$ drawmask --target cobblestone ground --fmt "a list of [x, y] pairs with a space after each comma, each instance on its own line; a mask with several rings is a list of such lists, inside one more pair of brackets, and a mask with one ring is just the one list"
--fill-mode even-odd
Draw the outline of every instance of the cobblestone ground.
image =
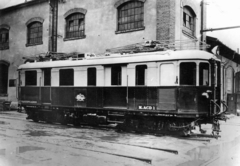
[[[240, 118], [233, 115], [229, 115], [230, 119], [226, 122], [221, 122], [221, 137], [217, 139], [207, 137], [181, 138], [177, 138], [166, 136], [161, 136], [145, 135], [126, 133], [119, 133], [112, 129], [99, 129], [87, 127], [82, 127], [64, 126], [57, 124], [36, 123], [25, 119], [27, 114], [11, 111], [5, 112], [0, 112], [0, 166], [81, 166], [144, 166], [148, 165], [165, 166], [230, 166], [240, 166], [240, 160], [238, 157], [240, 154]], [[202, 127], [210, 133], [211, 129], [211, 125], [206, 125]], [[179, 152], [177, 154], [172, 152]], [[199, 132], [197, 130], [193, 132]]]

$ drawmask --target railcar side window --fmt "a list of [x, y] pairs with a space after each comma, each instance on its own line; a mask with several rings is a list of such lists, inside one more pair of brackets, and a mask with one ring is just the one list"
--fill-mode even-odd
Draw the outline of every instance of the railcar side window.
[[199, 68], [199, 83], [200, 87], [201, 85], [205, 86], [209, 86], [210, 82], [209, 84], [209, 64], [207, 63], [200, 63]]
[[196, 63], [192, 62], [182, 62], [180, 65], [180, 85], [196, 85]]
[[44, 77], [44, 86], [51, 86], [51, 69], [43, 69]]
[[37, 71], [25, 71], [25, 85], [27, 86], [31, 85], [29, 86], [36, 86], [37, 84]]
[[111, 85], [121, 85], [121, 75], [122, 71], [121, 70], [121, 66], [115, 66], [111, 68]]
[[147, 72], [146, 74], [147, 70], [147, 65], [137, 65], [136, 68], [136, 85], [146, 85], [146, 76]]
[[60, 76], [59, 74], [60, 84], [59, 82], [60, 86], [69, 85], [74, 85], [74, 70], [72, 69], [60, 69], [59, 72]]
[[88, 68], [87, 71], [87, 76], [88, 78], [87, 77], [88, 85], [89, 86], [96, 86], [96, 68]]

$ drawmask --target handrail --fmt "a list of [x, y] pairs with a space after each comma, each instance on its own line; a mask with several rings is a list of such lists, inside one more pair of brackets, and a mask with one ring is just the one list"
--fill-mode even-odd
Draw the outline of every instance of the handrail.
[[228, 111], [228, 107], [226, 103], [224, 102], [226, 101], [221, 100], [221, 102], [226, 108], [226, 110], [222, 112], [225, 113]]
[[15, 84], [16, 88], [16, 98], [18, 101], [18, 89], [19, 91], [18, 80], [17, 82], [18, 78], [16, 78], [16, 86]]

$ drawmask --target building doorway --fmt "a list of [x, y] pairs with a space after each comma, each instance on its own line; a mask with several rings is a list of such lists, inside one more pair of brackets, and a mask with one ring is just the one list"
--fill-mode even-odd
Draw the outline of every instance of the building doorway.
[[7, 96], [8, 90], [8, 75], [9, 63], [5, 61], [1, 60], [0, 61], [0, 96]]

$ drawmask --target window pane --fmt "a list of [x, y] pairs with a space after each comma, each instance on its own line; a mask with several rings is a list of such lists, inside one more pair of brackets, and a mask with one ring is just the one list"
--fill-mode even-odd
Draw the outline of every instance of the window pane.
[[9, 37], [9, 31], [5, 29], [1, 29], [0, 32], [0, 43], [4, 43], [2, 44], [7, 43], [8, 43]]
[[66, 38], [71, 38], [84, 36], [84, 17], [86, 16], [80, 13], [76, 13], [71, 15], [66, 18], [67, 25], [66, 30]]
[[207, 63], [200, 63], [199, 68], [199, 85], [209, 86], [209, 64]]
[[35, 85], [36, 87], [37, 83], [37, 71], [25, 71], [25, 85]]
[[184, 62], [180, 64], [180, 85], [196, 85], [196, 63], [192, 62]]
[[88, 76], [88, 85], [95, 86], [96, 86], [96, 68], [88, 68], [87, 72]]
[[43, 69], [44, 77], [44, 86], [51, 86], [51, 69]]
[[72, 69], [62, 69], [58, 72], [60, 73], [59, 77], [60, 81], [60, 86], [69, 85], [74, 85], [74, 70]]
[[114, 66], [113, 68], [112, 66], [111, 75], [111, 84], [114, 85], [121, 85], [121, 66]]
[[[118, 30], [129, 30], [137, 28], [139, 28], [143, 27], [143, 3], [141, 2], [128, 2], [126, 3], [125, 3], [121, 6], [118, 9]], [[142, 20], [142, 22], [141, 23], [136, 25], [135, 22], [140, 20]]]
[[192, 35], [194, 35], [195, 25], [194, 26], [195, 22], [195, 20], [194, 22], [196, 16], [195, 15], [193, 11], [190, 9], [192, 8], [184, 7], [183, 18], [183, 26], [187, 28], [185, 30]]
[[38, 44], [42, 42], [42, 24], [37, 22], [35, 22], [31, 24], [28, 27], [28, 44]]
[[139, 65], [137, 66], [136, 67], [136, 85], [146, 85], [146, 81], [147, 67], [146, 65]]

